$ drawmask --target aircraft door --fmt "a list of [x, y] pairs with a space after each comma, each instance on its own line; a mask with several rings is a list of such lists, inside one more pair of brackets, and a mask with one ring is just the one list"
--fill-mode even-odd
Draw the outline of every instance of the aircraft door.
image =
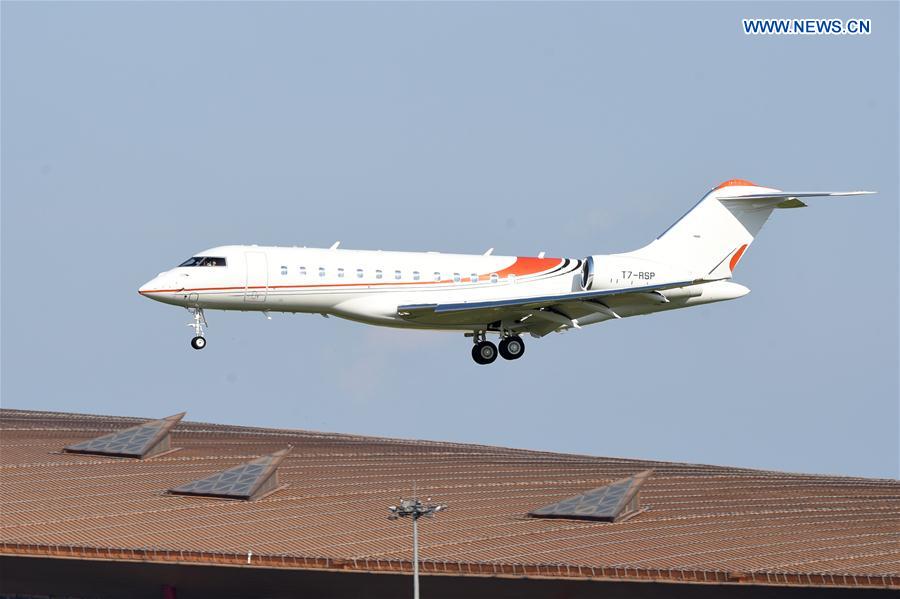
[[267, 294], [268, 280], [268, 271], [267, 258], [265, 252], [245, 252], [246, 264], [246, 278], [244, 298], [245, 302], [265, 302]]

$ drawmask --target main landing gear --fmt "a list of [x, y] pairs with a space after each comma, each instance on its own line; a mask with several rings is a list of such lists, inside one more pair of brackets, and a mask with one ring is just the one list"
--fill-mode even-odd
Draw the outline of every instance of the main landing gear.
[[203, 327], [209, 327], [202, 309], [203, 308], [188, 308], [189, 312], [191, 312], [193, 317], [193, 322], [186, 325], [193, 327], [195, 336], [191, 340], [191, 345], [194, 349], [199, 350], [203, 349], [207, 343], [204, 336]]
[[[473, 335], [474, 345], [472, 349], [472, 356], [475, 362], [482, 365], [492, 364], [496, 359], [498, 354], [498, 346], [487, 340], [484, 332], [475, 332]], [[518, 335], [512, 335], [508, 336], [504, 336], [499, 343], [499, 355], [508, 360], [514, 360], [520, 358], [524, 353], [524, 341]]]
[[498, 351], [496, 346], [491, 341], [483, 340], [475, 343], [474, 347], [472, 349], [472, 356], [476, 363], [484, 365], [492, 363], [496, 360]]
[[499, 344], [499, 352], [502, 357], [507, 360], [514, 360], [520, 358], [524, 353], [525, 348], [523, 340], [518, 336], [510, 336], [501, 340]]

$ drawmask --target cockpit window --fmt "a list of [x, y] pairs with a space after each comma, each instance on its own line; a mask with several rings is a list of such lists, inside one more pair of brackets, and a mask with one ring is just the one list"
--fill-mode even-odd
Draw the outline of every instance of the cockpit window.
[[198, 257], [192, 257], [178, 266], [181, 267], [208, 266], [226, 266], [226, 259], [223, 257], [212, 257], [200, 256]]

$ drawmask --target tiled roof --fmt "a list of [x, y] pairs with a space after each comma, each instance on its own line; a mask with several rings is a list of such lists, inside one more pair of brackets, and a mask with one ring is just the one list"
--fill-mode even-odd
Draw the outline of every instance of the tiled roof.
[[[409, 523], [388, 521], [386, 507], [410, 495], [414, 483], [419, 493], [451, 507], [434, 519], [420, 522], [422, 571], [464, 574], [524, 575], [703, 582], [900, 587], [900, 485], [899, 481], [786, 473], [726, 467], [570, 455], [483, 446], [182, 422], [172, 430], [174, 451], [141, 461], [61, 452], [62, 447], [138, 423], [144, 419], [6, 410], [0, 410], [0, 554], [29, 554], [111, 559], [245, 564], [251, 551], [254, 566], [394, 571], [411, 570]], [[649, 469], [654, 471], [641, 488], [641, 512], [626, 521], [611, 523], [526, 517], [528, 512]], [[291, 444], [293, 448], [277, 468], [282, 488], [253, 503], [166, 494], [166, 490], [275, 452]]]

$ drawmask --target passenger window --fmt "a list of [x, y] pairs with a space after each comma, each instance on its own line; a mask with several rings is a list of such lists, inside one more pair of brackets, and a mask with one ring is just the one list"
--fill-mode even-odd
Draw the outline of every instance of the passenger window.
[[318, 271], [319, 275], [319, 277], [325, 277], [325, 268], [323, 267], [319, 267]]
[[499, 275], [497, 273], [493, 273], [490, 275], [490, 279], [491, 283], [497, 283], [499, 279]]
[[394, 276], [395, 280], [400, 280], [402, 276], [402, 275], [400, 270], [395, 270]]
[[338, 278], [343, 278], [344, 276], [344, 268], [338, 268], [337, 270], [337, 274]]
[[376, 279], [382, 279], [383, 277], [383, 271], [379, 269], [377, 269], [376, 272]]
[[470, 282], [476, 283], [479, 279], [478, 275], [474, 273], [473, 272], [470, 276]]
[[453, 276], [453, 280], [455, 283], [459, 283], [461, 280], [461, 275], [458, 273], [454, 273]]
[[434, 272], [433, 274], [435, 283], [436, 282], [439, 282], [441, 279], [441, 274], [438, 272]]
[[304, 266], [300, 266], [299, 269], [299, 274], [302, 276], [306, 276], [307, 272], [306, 267]]
[[288, 273], [288, 267], [284, 265], [282, 265], [280, 270], [282, 276], [286, 276]]
[[413, 271], [413, 280], [417, 281], [420, 280], [420, 275], [419, 271]]
[[358, 269], [357, 268], [356, 273], [357, 278], [363, 278], [364, 274], [363, 269]]

